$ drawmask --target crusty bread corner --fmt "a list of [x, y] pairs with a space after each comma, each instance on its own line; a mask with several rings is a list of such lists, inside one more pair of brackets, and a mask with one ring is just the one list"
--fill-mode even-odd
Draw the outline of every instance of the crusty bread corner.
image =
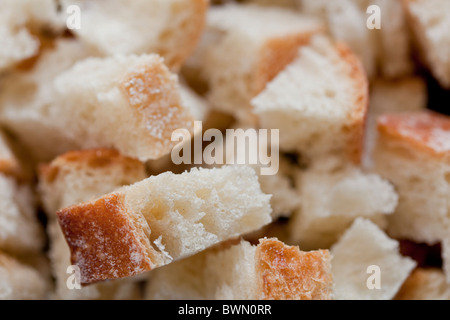
[[[359, 60], [344, 44], [336, 43], [322, 36], [317, 36], [312, 39], [310, 44], [300, 48], [297, 58], [270, 82], [262, 92], [252, 100], [252, 104], [255, 108], [255, 113], [258, 117], [261, 127], [271, 129], [280, 129], [280, 149], [289, 152], [296, 151], [311, 159], [312, 165], [323, 158], [336, 158], [345, 163], [349, 161], [358, 164], [361, 160], [365, 122], [368, 106], [368, 80]], [[322, 80], [325, 74], [329, 81]]]
[[[102, 1], [70, 0], [62, 0], [63, 11], [70, 5], [78, 5], [83, 13], [81, 17], [82, 28], [74, 30], [75, 35], [105, 56], [116, 54], [130, 54], [157, 53], [164, 57], [167, 65], [175, 69], [179, 68], [195, 48], [204, 28], [209, 1], [205, 0], [136, 0], [131, 3], [125, 0], [111, 0], [106, 3]], [[121, 28], [111, 28], [110, 21], [117, 21]]]
[[407, 300], [411, 301], [422, 300], [450, 300], [450, 286], [446, 283], [444, 274], [442, 270], [433, 268], [427, 269], [417, 268], [419, 269], [414, 270], [405, 282], [397, 294], [394, 300]]
[[111, 192], [120, 187], [132, 184], [147, 177], [144, 164], [135, 159], [121, 155], [118, 151], [111, 149], [91, 149], [87, 150], [70, 151], [58, 157], [48, 164], [39, 166], [39, 183], [38, 188], [41, 200], [49, 218], [56, 218], [55, 214], [57, 210], [92, 199]]
[[427, 111], [413, 113], [395, 114], [387, 114], [380, 117], [378, 121], [378, 139], [374, 155], [375, 164], [374, 170], [383, 177], [390, 180], [395, 186], [400, 198], [399, 204], [394, 214], [389, 217], [389, 226], [388, 231], [393, 237], [412, 240], [420, 243], [424, 242], [432, 245], [448, 237], [447, 233], [448, 217], [448, 204], [449, 184], [448, 180], [450, 145], [450, 117]]
[[0, 300], [41, 300], [46, 298], [48, 288], [45, 280], [36, 270], [22, 263], [8, 255], [0, 252]]
[[448, 139], [450, 135], [450, 117], [426, 110], [421, 112], [417, 112], [401, 114], [388, 114], [381, 116], [378, 120], [378, 131], [383, 138], [388, 138], [394, 141], [402, 142], [412, 147], [435, 157], [445, 157], [450, 151], [450, 140]]
[[410, 23], [415, 39], [416, 44], [419, 48], [422, 54], [422, 58], [428, 66], [433, 74], [443, 87], [450, 89], [450, 38], [446, 32], [450, 27], [450, 18], [448, 14], [450, 7], [449, 1], [431, 0], [403, 0]]
[[328, 300], [333, 298], [333, 285], [329, 252], [325, 250], [310, 252], [301, 252], [298, 247], [291, 247], [274, 238], [268, 239], [259, 239], [259, 244], [253, 245], [244, 240], [233, 240], [206, 250], [190, 258], [175, 262], [163, 268], [157, 269], [150, 273], [145, 295], [145, 299], [169, 299], [180, 300], [184, 299], [233, 300]]
[[363, 163], [365, 168], [370, 169], [373, 167], [373, 153], [377, 138], [377, 118], [385, 113], [397, 113], [421, 111], [426, 110], [428, 96], [426, 83], [424, 79], [419, 77], [410, 77], [395, 80], [375, 79], [371, 82], [370, 91], [370, 100], [369, 109], [366, 127]]
[[60, 210], [57, 214], [63, 231], [71, 250], [71, 261], [80, 267], [82, 283], [87, 284], [102, 280], [121, 278], [138, 274], [194, 254], [218, 243], [258, 229], [271, 222], [270, 196], [262, 194], [255, 171], [249, 167], [227, 166], [219, 169], [193, 169], [180, 175], [175, 175], [168, 172], [147, 179], [92, 201]]
[[288, 246], [275, 239], [262, 239], [256, 249], [255, 257], [256, 261], [256, 272], [258, 276], [258, 286], [260, 294], [260, 299], [267, 300], [329, 300], [333, 298], [333, 279], [331, 271], [331, 256], [328, 250], [323, 250], [308, 252], [302, 252], [297, 246]]
[[52, 299], [73, 300], [137, 299], [140, 297], [137, 283], [132, 279], [111, 281], [85, 287], [79, 290], [69, 290], [66, 283], [68, 278], [67, 269], [71, 264], [70, 259], [70, 249], [65, 239], [56, 217], [56, 211], [69, 206], [84, 202], [111, 192], [125, 185], [129, 185], [147, 178], [144, 164], [137, 160], [122, 155], [114, 149], [93, 149], [72, 151], [58, 157], [48, 164], [42, 165], [39, 169], [39, 182], [38, 187], [40, 198], [49, 219], [47, 229], [50, 242], [49, 256], [55, 283]]

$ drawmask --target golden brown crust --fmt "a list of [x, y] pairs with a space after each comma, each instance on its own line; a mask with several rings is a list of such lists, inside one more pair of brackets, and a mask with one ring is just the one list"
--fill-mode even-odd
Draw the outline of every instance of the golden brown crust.
[[132, 276], [153, 269], [155, 257], [151, 252], [149, 240], [127, 212], [121, 195], [116, 193], [105, 196], [98, 200], [61, 210], [57, 214], [61, 227], [71, 251], [71, 262], [80, 268], [82, 284], [89, 284], [108, 279], [114, 279]]
[[156, 59], [149, 65], [144, 65], [138, 66], [131, 72], [127, 73], [119, 86], [136, 114], [137, 124], [140, 128], [145, 128], [153, 141], [153, 146], [152, 155], [149, 160], [153, 160], [158, 159], [167, 154], [174, 147], [176, 143], [171, 141], [172, 134], [176, 129], [185, 128], [192, 131], [194, 119], [187, 109], [182, 106], [178, 84], [175, 77], [162, 62], [162, 59]]
[[[50, 164], [42, 165], [39, 168], [39, 173], [40, 179], [48, 183], [52, 183], [57, 177], [61, 169], [68, 166], [75, 166], [88, 167], [94, 169], [100, 169], [108, 167], [119, 166], [128, 172], [137, 171], [145, 172], [144, 164], [136, 159], [124, 156], [114, 149], [98, 148], [100, 149], [91, 149], [72, 151], [66, 153], [54, 159]], [[1, 161], [0, 163], [0, 169], [1, 167]]]
[[335, 45], [341, 57], [349, 68], [347, 76], [354, 81], [355, 93], [354, 110], [351, 117], [351, 123], [348, 127], [344, 128], [349, 138], [348, 145], [348, 153], [350, 160], [356, 164], [360, 164], [362, 159], [365, 127], [368, 110], [369, 100], [369, 82], [365, 71], [361, 62], [345, 44], [339, 43]]
[[395, 114], [387, 114], [378, 118], [378, 131], [380, 134], [380, 139], [385, 139], [389, 141], [396, 141], [407, 145], [412, 148], [429, 154], [435, 157], [443, 157], [450, 154], [450, 117], [429, 111], [420, 111], [422, 112]]
[[259, 56], [259, 60], [256, 64], [255, 78], [254, 79], [252, 96], [255, 96], [265, 89], [266, 85], [271, 81], [288, 65], [295, 60], [298, 55], [298, 51], [301, 46], [307, 45], [314, 34], [320, 31], [320, 29], [308, 32], [269, 39], [260, 50]]
[[331, 271], [330, 254], [328, 250], [323, 250], [311, 252], [301, 252], [298, 247], [288, 246], [275, 239], [261, 239], [256, 251], [256, 270], [258, 281], [259, 291], [263, 300], [328, 300], [332, 299], [332, 287], [333, 283]]

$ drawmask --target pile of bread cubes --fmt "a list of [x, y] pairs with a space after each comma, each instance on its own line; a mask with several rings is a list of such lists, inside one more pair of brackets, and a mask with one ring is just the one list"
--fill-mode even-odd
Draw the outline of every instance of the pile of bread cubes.
[[[276, 300], [450, 299], [450, 117], [430, 110], [444, 110], [449, 100], [430, 106], [429, 82], [437, 83], [443, 92], [450, 87], [450, 0], [269, 0], [225, 1], [191, 0], [0, 0], [0, 299], [191, 299]], [[206, 129], [279, 129], [280, 168], [276, 175], [261, 175], [258, 165], [175, 165], [171, 158], [173, 130], [183, 128], [194, 134], [194, 121], [201, 121]], [[381, 14], [381, 29], [367, 28], [368, 6], [377, 5]], [[69, 7], [79, 8], [80, 27], [68, 28]]]

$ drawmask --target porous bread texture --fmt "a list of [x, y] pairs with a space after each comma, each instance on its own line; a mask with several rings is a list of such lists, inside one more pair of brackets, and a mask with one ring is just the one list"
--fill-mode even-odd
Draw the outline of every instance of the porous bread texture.
[[[399, 252], [399, 245], [397, 241], [389, 238], [383, 231], [370, 221], [359, 217], [335, 245], [331, 248], [332, 260], [332, 271], [335, 284], [334, 292], [336, 300], [388, 300], [393, 299], [400, 288], [416, 265], [414, 261], [409, 258], [401, 256]], [[370, 278], [372, 276], [376, 276], [376, 273], [368, 268], [375, 265], [378, 269], [380, 278], [380, 289], [369, 289], [369, 283], [373, 284]]]
[[19, 255], [38, 252], [43, 249], [44, 243], [44, 234], [36, 215], [34, 194], [29, 186], [20, 184], [12, 178], [0, 173], [0, 202], [0, 250], [15, 255]]
[[258, 229], [271, 222], [270, 196], [262, 193], [255, 171], [248, 167], [226, 166], [219, 169], [193, 169], [177, 176], [169, 172], [152, 177], [104, 196], [96, 200], [61, 210], [57, 213], [59, 221], [71, 250], [71, 261], [81, 268], [81, 282], [85, 284], [108, 279], [122, 278], [139, 274], [195, 254], [213, 245]]
[[337, 163], [353, 162], [358, 164], [361, 159], [364, 129], [368, 100], [368, 82], [359, 60], [353, 55], [347, 47], [341, 44], [336, 44], [324, 37], [317, 36], [311, 40], [311, 44], [300, 48], [296, 60], [270, 82], [262, 92], [251, 101], [262, 128], [273, 129], [279, 129], [280, 140], [279, 144], [282, 151], [291, 152], [299, 152], [310, 160], [311, 164], [318, 167], [322, 165], [322, 160], [337, 159]]
[[450, 121], [449, 117], [428, 111], [420, 112], [382, 115], [378, 121], [378, 137], [377, 144], [374, 154], [376, 172], [393, 183], [399, 195], [399, 204], [394, 214], [389, 217], [389, 224], [388, 233], [395, 238], [412, 240], [420, 243], [424, 242], [431, 245], [449, 237], [448, 233], [450, 221], [448, 217], [449, 211], [449, 178], [450, 166], [449, 162], [450, 146]]
[[54, 31], [62, 29], [63, 21], [58, 15], [57, 6], [54, 0], [44, 0], [40, 1], [28, 0], [3, 0], [0, 4], [0, 49], [0, 72], [10, 69], [25, 59], [35, 56], [38, 52], [40, 47], [40, 42], [38, 37], [33, 34], [41, 33], [45, 30], [50, 30]]
[[0, 252], [0, 300], [41, 300], [46, 298], [47, 290], [47, 284], [42, 276], [34, 269], [20, 262], [6, 254]]
[[200, 69], [199, 74], [207, 81], [209, 89], [207, 97], [212, 107], [231, 114], [240, 120], [251, 124], [255, 122], [250, 100], [264, 88], [267, 82], [271, 80], [288, 64], [296, 57], [298, 47], [307, 43], [311, 35], [320, 31], [323, 27], [317, 20], [305, 17], [295, 12], [281, 8], [270, 8], [253, 5], [244, 5], [228, 4], [223, 6], [213, 7], [209, 10], [207, 20], [207, 28], [203, 39], [196, 52], [187, 64], [192, 68]]
[[422, 111], [426, 109], [427, 105], [427, 89], [425, 81], [421, 78], [417, 77], [412, 77], [391, 81], [393, 80], [377, 79], [371, 83], [370, 92], [370, 99], [368, 116], [366, 125], [363, 164], [365, 168], [370, 169], [373, 167], [373, 152], [377, 138], [377, 118], [385, 113], [396, 113]]
[[[321, 18], [327, 23], [329, 33], [334, 39], [346, 43], [362, 61], [366, 72], [370, 78], [380, 75], [387, 78], [396, 78], [412, 74], [413, 68], [408, 21], [402, 5], [401, 0], [336, 0], [332, 1], [322, 0], [298, 0], [299, 7], [302, 12]], [[381, 29], [368, 29], [367, 24], [370, 15], [367, 11], [372, 4], [380, 7]]]
[[444, 88], [450, 89], [450, 38], [447, 31], [450, 29], [450, 2], [442, 0], [403, 0], [405, 5], [416, 42], [422, 52], [422, 54], [432, 73]]
[[146, 178], [145, 167], [141, 162], [121, 155], [117, 151], [109, 149], [95, 149], [69, 152], [56, 158], [49, 164], [41, 167], [39, 171], [39, 191], [41, 199], [49, 219], [48, 232], [50, 240], [49, 256], [52, 264], [52, 272], [56, 280], [55, 289], [52, 299], [75, 300], [109, 300], [114, 299], [118, 300], [139, 298], [138, 285], [131, 280], [113, 281], [97, 284], [77, 290], [69, 290], [66, 283], [70, 275], [66, 269], [71, 265], [70, 258], [70, 251], [60, 227], [56, 219], [56, 211], [60, 209], [98, 197], [113, 191], [125, 185], [129, 185]]
[[72, 5], [80, 6], [81, 13], [81, 28], [73, 30], [76, 36], [84, 42], [105, 56], [117, 54], [134, 54], [157, 53], [164, 57], [167, 65], [177, 69], [193, 51], [204, 29], [209, 0], [135, 0], [131, 2], [124, 0], [110, 0], [106, 2], [97, 0], [61, 0], [63, 10]]
[[7, 94], [2, 116], [4, 124], [20, 138], [34, 153], [39, 160], [49, 160], [60, 154], [70, 150], [97, 148], [113, 148], [125, 155], [144, 161], [151, 159], [157, 159], [168, 153], [175, 144], [171, 140], [172, 131], [181, 128], [192, 129], [192, 119], [188, 109], [181, 105], [177, 76], [169, 71], [159, 56], [152, 54], [137, 56], [133, 55], [127, 56], [118, 55], [106, 58], [88, 58], [75, 64], [72, 68], [49, 80], [50, 84], [37, 90], [37, 96], [33, 93], [26, 97]]
[[298, 174], [296, 183], [298, 195], [301, 199], [300, 207], [294, 212], [288, 225], [291, 242], [298, 244], [304, 250], [323, 249], [330, 248], [352, 224], [355, 219], [362, 217], [372, 220], [384, 229], [387, 223], [386, 216], [394, 212], [398, 202], [398, 197], [393, 186], [387, 181], [375, 174], [369, 174], [356, 167], [349, 167], [344, 170], [332, 173], [322, 172], [311, 170], [303, 171]]
[[121, 155], [118, 151], [110, 149], [92, 149], [88, 150], [71, 151], [58, 157], [48, 164], [40, 166], [39, 175], [39, 184], [38, 188], [41, 200], [49, 218], [56, 219], [56, 211], [77, 204], [88, 201], [109, 193], [125, 185], [130, 185], [136, 182], [143, 180], [147, 177], [144, 164], [137, 160]]
[[415, 269], [405, 282], [395, 298], [397, 300], [450, 300], [450, 287], [446, 282], [446, 278], [441, 269]]
[[210, 300], [329, 300], [333, 298], [333, 283], [330, 264], [331, 256], [327, 250], [308, 252], [300, 251], [298, 247], [290, 247], [275, 239], [261, 239], [258, 245], [252, 246], [249, 242], [242, 240], [236, 244], [206, 250], [194, 256], [154, 271], [150, 275], [146, 290], [146, 299], [161, 300], [203, 299]]

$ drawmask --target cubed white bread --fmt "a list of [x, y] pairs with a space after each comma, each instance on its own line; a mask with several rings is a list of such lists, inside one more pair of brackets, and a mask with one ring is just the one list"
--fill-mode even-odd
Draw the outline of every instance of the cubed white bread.
[[[273, 137], [270, 132], [267, 132], [267, 146], [261, 147], [260, 144], [263, 138], [260, 132], [248, 126], [237, 123], [231, 127], [231, 130], [226, 132], [224, 138], [218, 143], [214, 154], [206, 153], [206, 157], [211, 156], [217, 157], [217, 153], [222, 153], [224, 158], [222, 163], [236, 165], [249, 165], [256, 171], [263, 193], [271, 195], [272, 218], [274, 222], [281, 217], [288, 217], [300, 206], [300, 198], [296, 190], [292, 180], [297, 168], [289, 162], [289, 160], [279, 152], [279, 148], [275, 145], [278, 141], [272, 141]], [[212, 162], [218, 159], [205, 159], [206, 162]], [[257, 163], [250, 164], [250, 158]], [[227, 143], [232, 139], [234, 143]], [[214, 163], [212, 166], [221, 166]], [[246, 137], [243, 143], [242, 137]]]
[[12, 177], [8, 177], [0, 173], [0, 202], [0, 249], [11, 254], [18, 255], [29, 253], [37, 252], [43, 249], [44, 243], [44, 234], [41, 226], [37, 219], [36, 206], [34, 195], [31, 189], [28, 185], [22, 185], [15, 181]]
[[33, 34], [44, 32], [44, 30], [50, 30], [54, 31], [62, 29], [63, 21], [58, 15], [56, 2], [52, 0], [44, 0], [40, 1], [28, 0], [3, 0], [0, 4], [0, 46], [3, 50], [0, 50], [0, 72], [10, 69], [22, 61], [38, 54], [40, 46], [39, 38]]
[[280, 149], [289, 152], [300, 152], [309, 159], [312, 163], [319, 162], [323, 159], [337, 159], [337, 163], [359, 163], [361, 159], [364, 129], [368, 100], [368, 82], [359, 60], [351, 52], [347, 47], [341, 44], [336, 44], [324, 37], [314, 37], [310, 45], [300, 48], [297, 59], [268, 84], [265, 90], [251, 101], [262, 128], [280, 129]]
[[36, 270], [1, 252], [0, 253], [0, 300], [41, 300], [46, 298], [48, 288], [46, 282]]
[[[301, 11], [321, 18], [328, 23], [329, 33], [337, 40], [346, 43], [360, 58], [369, 77], [373, 79], [377, 74], [390, 78], [396, 78], [411, 74], [413, 69], [409, 31], [406, 16], [400, 0], [336, 0], [332, 1], [320, 0], [298, 0]], [[377, 19], [381, 24], [380, 29], [369, 29], [367, 26], [370, 16], [373, 12], [368, 13], [368, 8], [375, 4], [380, 10], [380, 15]]]
[[194, 169], [179, 175], [167, 172], [147, 179], [92, 201], [60, 210], [57, 214], [67, 241], [71, 249], [71, 261], [81, 268], [81, 281], [86, 284], [108, 279], [122, 278], [139, 274], [167, 264], [173, 261], [193, 255], [217, 243], [254, 231], [271, 222], [270, 196], [262, 193], [255, 171], [249, 167], [227, 166], [219, 169]]
[[420, 112], [382, 115], [378, 121], [378, 138], [374, 156], [376, 172], [393, 183], [399, 195], [399, 204], [394, 214], [389, 217], [389, 224], [388, 233], [395, 238], [412, 240], [420, 243], [424, 242], [431, 245], [448, 237], [448, 231], [450, 227], [449, 213], [450, 173], [449, 155], [450, 151], [450, 117], [427, 111]]
[[77, 204], [111, 192], [125, 185], [131, 184], [146, 178], [145, 166], [140, 162], [120, 155], [117, 151], [106, 149], [74, 151], [60, 156], [47, 165], [41, 167], [39, 174], [39, 188], [41, 200], [49, 218], [48, 232], [50, 240], [50, 249], [49, 254], [52, 266], [52, 271], [56, 281], [54, 294], [52, 298], [67, 300], [90, 300], [133, 299], [139, 297], [138, 286], [135, 282], [127, 280], [119, 281], [112, 281], [81, 288], [80, 290], [70, 290], [66, 282], [72, 274], [67, 272], [67, 268], [71, 265], [70, 258], [70, 251], [60, 227], [56, 219], [56, 211], [71, 205]]
[[53, 82], [58, 75], [71, 67], [76, 62], [90, 55], [90, 51], [77, 41], [64, 39], [55, 42], [54, 47], [46, 49], [39, 58], [37, 62], [31, 70], [26, 72], [17, 72], [5, 77], [1, 83], [2, 89], [0, 93], [0, 122], [18, 137], [32, 157], [38, 160], [51, 160], [54, 153], [59, 154], [71, 149], [76, 149], [74, 145], [69, 145], [53, 126], [48, 125], [47, 116], [48, 106], [53, 103], [55, 96]]
[[[335, 283], [335, 298], [339, 300], [388, 300], [393, 299], [405, 280], [407, 279], [410, 273], [415, 268], [416, 264], [412, 259], [400, 255], [398, 242], [390, 238], [380, 229], [370, 221], [359, 217], [335, 245], [331, 249], [332, 257], [332, 270]], [[370, 289], [370, 285], [377, 285], [375, 278], [379, 276], [380, 289], [374, 288]], [[375, 265], [374, 269], [368, 268]]]
[[[179, 128], [192, 128], [192, 119], [188, 109], [181, 105], [177, 76], [169, 71], [158, 55], [126, 56], [119, 55], [107, 58], [89, 58], [79, 62], [55, 78], [49, 80], [50, 84], [37, 90], [37, 97], [33, 93], [26, 97], [8, 94], [2, 115], [4, 124], [21, 139], [39, 160], [47, 161], [62, 153], [71, 150], [95, 148], [113, 148], [125, 155], [144, 161], [151, 159], [157, 159], [170, 152], [175, 143], [171, 141], [172, 132]], [[28, 104], [29, 98], [33, 103]]]
[[164, 57], [168, 66], [178, 68], [192, 52], [201, 36], [205, 23], [208, 0], [135, 0], [131, 2], [124, 0], [93, 1], [89, 0], [62, 0], [63, 10], [72, 5], [78, 5], [81, 11], [81, 28], [72, 30], [76, 36], [103, 55], [157, 53]]
[[446, 282], [446, 278], [441, 269], [415, 269], [405, 282], [396, 297], [396, 300], [450, 300], [450, 287]]
[[414, 34], [415, 40], [421, 50], [423, 57], [433, 74], [443, 87], [450, 89], [450, 37], [448, 31], [450, 28], [450, 2], [443, 0], [404, 0], [407, 12], [411, 22], [411, 26]]
[[298, 47], [307, 43], [312, 35], [322, 30], [322, 25], [315, 19], [305, 17], [291, 10], [280, 8], [251, 5], [243, 5], [229, 4], [211, 8], [208, 13], [207, 28], [204, 39], [188, 64], [192, 68], [200, 68], [200, 73], [207, 82], [210, 90], [207, 95], [212, 107], [231, 114], [242, 121], [250, 123], [254, 122], [250, 100], [264, 88], [267, 82], [277, 75], [288, 64], [296, 57]]
[[381, 79], [376, 79], [371, 83], [370, 92], [369, 112], [366, 127], [363, 163], [366, 168], [372, 168], [373, 164], [373, 151], [377, 137], [377, 118], [385, 113], [395, 113], [419, 111], [426, 109], [427, 105], [427, 89], [425, 81], [421, 78], [417, 77], [412, 77], [393, 81]]
[[189, 299], [224, 300], [330, 300], [333, 296], [333, 285], [330, 262], [331, 258], [328, 250], [309, 252], [300, 251], [298, 247], [290, 247], [275, 239], [261, 239], [258, 245], [253, 246], [248, 242], [242, 240], [238, 243], [207, 250], [197, 255], [151, 272], [146, 291], [146, 298], [156, 300], [178, 300]]
[[123, 186], [132, 184], [139, 181], [143, 180], [147, 177], [144, 164], [134, 159], [126, 157], [114, 150], [110, 149], [92, 149], [90, 150], [71, 151], [58, 157], [48, 164], [40, 166], [39, 175], [39, 186], [38, 188], [41, 200], [48, 215], [49, 219], [56, 219], [56, 212], [61, 209], [77, 204], [88, 201], [109, 193]]
[[398, 202], [398, 197], [392, 185], [387, 181], [374, 174], [368, 174], [355, 167], [349, 167], [344, 170], [333, 173], [318, 172], [311, 170], [299, 173], [296, 184], [301, 202], [300, 207], [293, 215], [289, 223], [289, 232], [292, 243], [297, 243], [303, 250], [322, 249], [330, 248], [343, 234], [356, 218], [363, 217], [375, 221], [381, 228], [386, 228], [386, 215], [393, 214]]

